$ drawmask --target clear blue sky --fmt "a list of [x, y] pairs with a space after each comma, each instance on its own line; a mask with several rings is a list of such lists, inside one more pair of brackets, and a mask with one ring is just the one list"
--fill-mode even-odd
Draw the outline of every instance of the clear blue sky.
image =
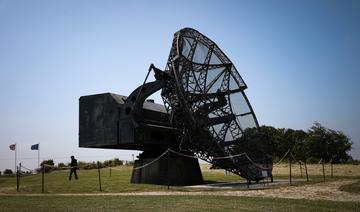
[[[122, 1], [96, 0], [86, 1], [76, 0], [50, 1], [0, 0], [0, 171], [14, 167], [14, 153], [7, 147], [14, 142], [18, 144], [18, 158], [37, 158], [37, 151], [30, 151], [30, 145], [40, 142], [42, 159], [54, 158], [56, 162], [68, 162], [71, 154], [84, 161], [103, 160], [117, 157], [130, 160], [132, 152], [118, 150], [78, 149], [78, 98], [83, 95], [110, 92], [127, 95], [143, 81], [149, 65], [153, 62], [157, 67], [164, 68], [170, 49], [173, 33], [184, 27], [192, 27], [203, 33], [218, 44], [233, 62], [248, 86], [247, 94], [261, 124], [306, 130], [317, 120], [326, 127], [341, 130], [353, 139], [352, 156], [360, 158], [360, 23], [360, 1], [305, 0], [301, 1]], [[36, 165], [37, 159], [18, 159], [26, 166], [33, 169]]]

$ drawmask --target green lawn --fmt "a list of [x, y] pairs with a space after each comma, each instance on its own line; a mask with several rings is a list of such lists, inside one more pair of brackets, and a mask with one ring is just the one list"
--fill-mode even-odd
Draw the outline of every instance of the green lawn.
[[[79, 180], [68, 181], [69, 170], [65, 170], [63, 171], [55, 171], [45, 174], [45, 193], [94, 193], [99, 192], [98, 170], [78, 170]], [[112, 169], [110, 177], [110, 169], [108, 168], [101, 169], [102, 192], [125, 192], [148, 191], [158, 191], [167, 190], [167, 186], [143, 184], [131, 184], [130, 181], [132, 171], [132, 167], [128, 166], [120, 166]], [[202, 167], [202, 171], [205, 182], [226, 182], [245, 181], [240, 177], [233, 174], [229, 176], [225, 176], [224, 170], [212, 170]], [[20, 189], [20, 193], [41, 193], [41, 174], [26, 176], [21, 177]], [[15, 177], [5, 177], [3, 175], [0, 179], [0, 193], [16, 193], [16, 181]], [[323, 178], [322, 175], [310, 175], [310, 183], [322, 182]], [[356, 179], [360, 178], [356, 176], [342, 176], [338, 175], [331, 179], [327, 175], [326, 181], [349, 178]], [[274, 176], [275, 179], [288, 179], [288, 174], [284, 172], [284, 173], [281, 172]], [[345, 191], [359, 189], [359, 183], [347, 189], [345, 187]], [[171, 190], [191, 190], [183, 187], [171, 187]], [[351, 168], [355, 170], [359, 169], [359, 166], [355, 166]], [[295, 174], [294, 178], [300, 178], [300, 176]]]
[[[98, 170], [79, 170], [79, 180], [68, 181], [69, 170], [57, 171], [45, 174], [45, 195], [35, 196], [27, 196], [27, 194], [41, 194], [41, 174], [26, 176], [21, 177], [20, 191], [16, 193], [16, 181], [15, 177], [0, 177], [0, 193], [10, 194], [0, 196], [0, 211], [118, 211], [207, 211], [317, 211], [360, 211], [360, 202], [344, 202], [312, 200], [299, 200], [274, 198], [245, 197], [223, 196], [212, 195], [198, 196], [173, 195], [167, 196], [114, 196], [110, 195], [104, 196], [65, 196], [51, 195], [62, 193], [68, 194], [75, 193], [99, 193]], [[150, 191], [163, 191], [167, 190], [167, 186], [139, 184], [131, 184], [130, 182], [132, 167], [126, 166], [122, 166], [112, 169], [111, 176], [109, 168], [101, 169], [101, 178], [103, 194], [125, 192]], [[241, 177], [235, 175], [225, 176], [224, 170], [209, 170], [203, 167], [202, 168], [204, 180], [207, 182], [225, 182], [244, 181]], [[358, 183], [343, 186], [342, 189], [350, 192], [359, 193], [360, 181], [356, 182]], [[349, 178], [356, 179], [360, 178], [356, 175], [347, 176], [348, 171], [346, 168], [343, 175], [337, 174], [333, 179], [327, 178], [327, 180], [333, 180]], [[193, 191], [199, 189], [193, 189], [181, 187], [171, 187], [169, 191]], [[273, 177], [276, 179], [287, 179], [288, 175], [286, 172], [279, 172]], [[310, 184], [322, 181], [322, 175], [312, 175]], [[348, 167], [354, 172], [358, 173], [359, 166]], [[300, 177], [295, 173], [296, 178]], [[213, 190], [206, 190], [210, 192]]]
[[[68, 180], [69, 170], [59, 171], [55, 171], [45, 174], [45, 185], [44, 187], [45, 193], [88, 193], [99, 192], [98, 170], [78, 170], [79, 181], [74, 179], [70, 181]], [[155, 185], [137, 184], [135, 185], [130, 183], [130, 180], [132, 167], [125, 166], [116, 167], [117, 170], [112, 169], [111, 176], [108, 168], [101, 169], [101, 183], [103, 192], [125, 192], [159, 190], [164, 190], [168, 187]], [[20, 193], [41, 193], [41, 174], [26, 176], [21, 177], [20, 189]], [[6, 178], [0, 178], [0, 192], [2, 187], [6, 187], [12, 185], [13, 189], [12, 190], [8, 188], [6, 193], [16, 193], [16, 179], [13, 177], [8, 177]]]
[[[55, 171], [45, 174], [45, 184], [44, 189], [45, 193], [94, 193], [99, 192], [100, 188], [99, 187], [98, 170], [78, 170], [79, 181], [74, 179], [70, 181], [68, 180], [69, 170], [59, 171]], [[111, 169], [111, 177], [110, 174], [110, 169], [108, 168], [101, 169], [101, 182], [102, 192], [125, 192], [148, 191], [157, 191], [168, 190], [167, 186], [144, 184], [131, 184], [130, 181], [132, 171], [132, 167], [126, 166], [120, 166]], [[41, 193], [41, 174], [35, 174], [37, 175], [22, 176], [20, 182], [20, 193]], [[243, 181], [243, 179], [237, 175], [225, 176], [224, 171], [204, 171], [204, 180], [207, 182], [226, 182]], [[0, 177], [0, 192], [11, 193], [16, 193], [16, 177]], [[188, 190], [188, 189], [181, 187], [171, 187], [171, 190]]]
[[340, 190], [352, 193], [359, 194], [360, 194], [360, 180], [356, 182], [351, 184], [344, 185], [340, 187]]
[[293, 200], [285, 199], [259, 198], [219, 196], [126, 196], [62, 196], [34, 196], [30, 197], [22, 196], [1, 196], [0, 201], [1, 211], [359, 211], [360, 203], [337, 202], [329, 201]]

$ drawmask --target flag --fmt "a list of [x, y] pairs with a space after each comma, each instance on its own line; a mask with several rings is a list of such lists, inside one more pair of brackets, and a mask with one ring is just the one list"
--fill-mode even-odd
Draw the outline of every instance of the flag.
[[16, 144], [12, 144], [9, 146], [10, 150], [15, 151], [16, 149]]
[[33, 144], [35, 145], [31, 145], [31, 150], [38, 150], [39, 148], [39, 144]]

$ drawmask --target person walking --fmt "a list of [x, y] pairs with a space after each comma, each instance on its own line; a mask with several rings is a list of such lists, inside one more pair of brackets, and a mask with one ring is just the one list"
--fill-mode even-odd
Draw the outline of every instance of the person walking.
[[77, 158], [76, 160], [74, 156], [71, 156], [71, 162], [70, 167], [71, 165], [69, 179], [70, 181], [72, 177], [73, 172], [76, 180], [78, 179], [78, 178], [76, 170], [78, 169]]

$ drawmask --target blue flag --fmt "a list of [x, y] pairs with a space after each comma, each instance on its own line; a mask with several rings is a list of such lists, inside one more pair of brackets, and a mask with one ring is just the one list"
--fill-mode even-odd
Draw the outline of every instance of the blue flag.
[[31, 146], [31, 150], [38, 150], [39, 148], [39, 144], [35, 144]]

